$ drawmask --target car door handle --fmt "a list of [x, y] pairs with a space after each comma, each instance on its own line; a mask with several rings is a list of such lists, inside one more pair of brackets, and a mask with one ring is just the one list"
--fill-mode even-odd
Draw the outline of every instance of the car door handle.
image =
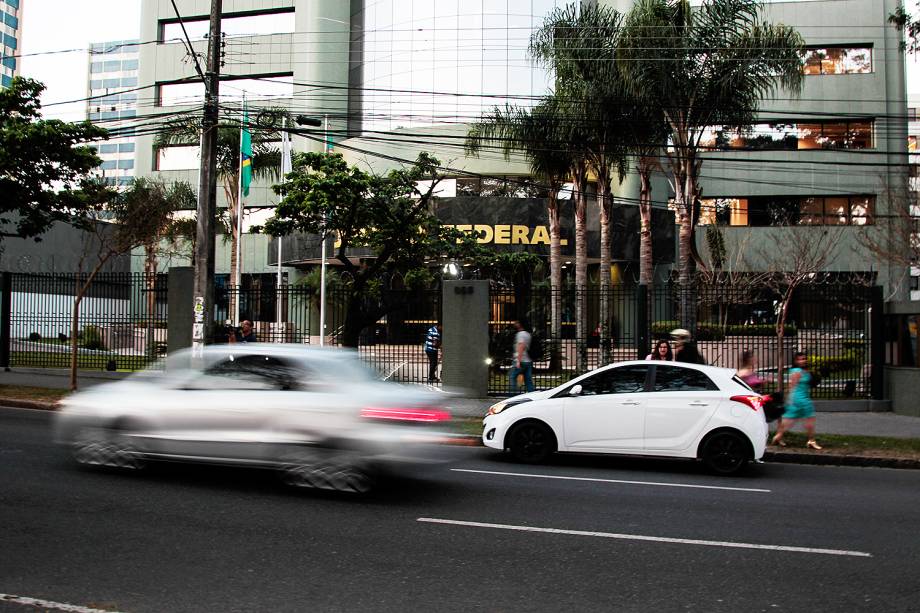
[[621, 405], [637, 405], [642, 404], [638, 401], [625, 401], [621, 402]]
[[709, 403], [699, 402], [693, 402], [689, 403], [689, 406], [709, 406]]

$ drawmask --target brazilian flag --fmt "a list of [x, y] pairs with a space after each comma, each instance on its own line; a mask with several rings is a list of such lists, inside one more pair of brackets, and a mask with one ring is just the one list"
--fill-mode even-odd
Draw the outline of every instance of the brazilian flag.
[[244, 114], [241, 129], [241, 186], [243, 195], [248, 197], [252, 178], [252, 150], [251, 135], [248, 122], [248, 114], [244, 107]]

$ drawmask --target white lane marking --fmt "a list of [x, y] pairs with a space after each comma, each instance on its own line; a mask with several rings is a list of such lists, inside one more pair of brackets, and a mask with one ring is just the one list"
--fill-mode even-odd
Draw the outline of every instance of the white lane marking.
[[651, 482], [595, 478], [551, 475], [493, 471], [462, 469], [449, 469], [456, 472], [460, 472], [506, 476], [552, 479], [580, 481], [623, 484], [686, 488], [750, 492], [759, 493], [771, 493], [770, 489], [747, 488], [690, 484], [659, 482]]
[[29, 597], [0, 593], [0, 602], [7, 602], [29, 606], [45, 608], [74, 613], [119, 613], [114, 611], [94, 608], [33, 598]]
[[857, 557], [873, 557], [870, 553], [855, 551], [775, 545], [676, 538], [626, 534], [522, 526], [476, 522], [431, 518], [417, 518], [418, 522], [519, 531], [596, 537], [627, 540], [646, 541], [679, 544], [748, 549], [780, 551], [788, 552]]

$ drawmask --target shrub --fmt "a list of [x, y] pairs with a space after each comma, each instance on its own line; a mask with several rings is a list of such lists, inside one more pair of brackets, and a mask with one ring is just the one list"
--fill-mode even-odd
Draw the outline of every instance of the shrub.
[[862, 352], [851, 350], [846, 350], [841, 355], [831, 356], [809, 355], [808, 358], [811, 369], [823, 377], [826, 377], [834, 373], [851, 370], [858, 368], [862, 365]]
[[83, 348], [93, 350], [106, 350], [101, 331], [96, 326], [88, 325], [80, 332], [81, 345]]
[[40, 341], [42, 338], [41, 334], [37, 332], [31, 332], [28, 337], [30, 341]]
[[860, 352], [864, 352], [868, 345], [866, 340], [858, 339], [849, 339], [842, 341], [842, 348], [845, 350], [851, 350]]

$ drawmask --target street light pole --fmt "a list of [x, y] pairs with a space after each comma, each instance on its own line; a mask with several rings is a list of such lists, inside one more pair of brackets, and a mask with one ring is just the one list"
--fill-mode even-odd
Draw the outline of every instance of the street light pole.
[[221, 24], [222, 0], [212, 0], [211, 4], [205, 85], [205, 98], [202, 125], [201, 152], [197, 207], [197, 223], [194, 259], [194, 291], [192, 345], [194, 350], [199, 351], [206, 341], [212, 322], [214, 306], [215, 240], [214, 228], [216, 213], [216, 176], [220, 58], [221, 50]]

